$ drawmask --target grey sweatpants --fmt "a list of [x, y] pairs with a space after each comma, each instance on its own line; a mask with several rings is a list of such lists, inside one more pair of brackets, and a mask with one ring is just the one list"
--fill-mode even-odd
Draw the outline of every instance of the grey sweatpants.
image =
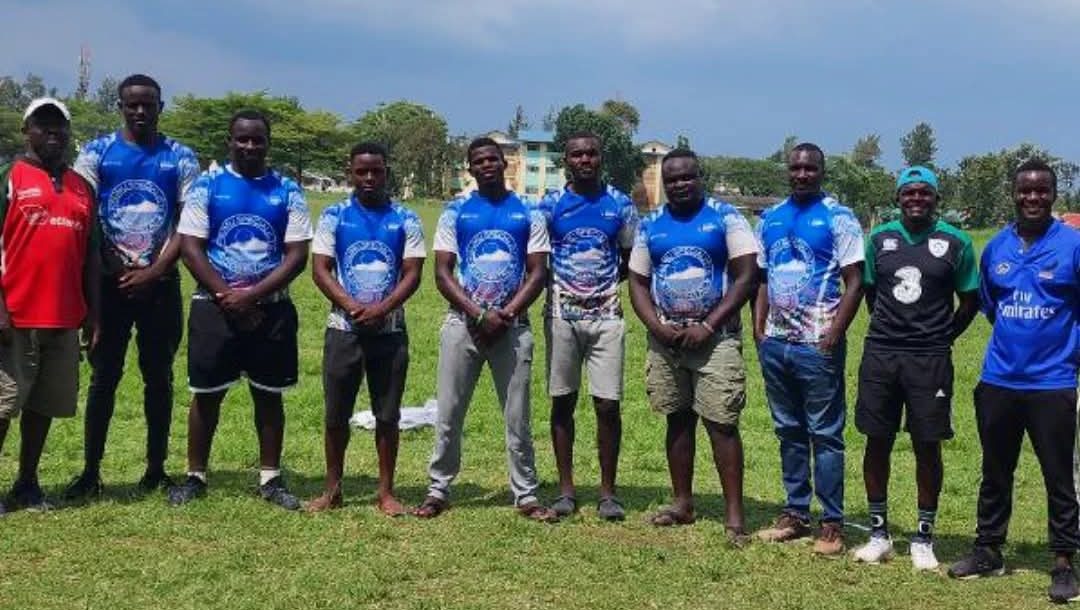
[[463, 424], [474, 390], [485, 362], [489, 365], [505, 422], [505, 441], [508, 461], [510, 486], [516, 506], [536, 501], [537, 479], [530, 423], [530, 373], [533, 350], [533, 336], [527, 323], [512, 327], [495, 343], [479, 349], [473, 342], [463, 321], [451, 314], [441, 329], [438, 371], [436, 443], [429, 467], [430, 485], [428, 495], [445, 500], [449, 498], [449, 487], [460, 471]]

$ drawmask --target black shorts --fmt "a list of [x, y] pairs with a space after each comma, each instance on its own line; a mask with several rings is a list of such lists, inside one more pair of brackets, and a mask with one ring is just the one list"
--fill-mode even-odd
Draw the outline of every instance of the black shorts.
[[951, 400], [953, 393], [953, 367], [950, 353], [932, 354], [918, 354], [876, 350], [868, 347], [864, 352], [859, 371], [855, 420], [857, 429], [868, 437], [892, 437], [900, 428], [901, 419], [905, 404], [907, 408], [905, 427], [914, 441], [931, 442], [951, 439], [954, 434], [951, 424]]
[[397, 424], [400, 419], [400, 408], [405, 386], [409, 357], [407, 336], [405, 331], [378, 335], [363, 335], [327, 327], [325, 334], [323, 361], [323, 378], [326, 425], [336, 427], [347, 426], [352, 413], [361, 382], [366, 374], [368, 390], [372, 413], [378, 422]]
[[262, 318], [252, 328], [244, 328], [242, 323], [230, 319], [218, 305], [210, 300], [194, 299], [191, 304], [188, 325], [188, 373], [190, 390], [195, 393], [210, 393], [224, 390], [246, 375], [251, 386], [267, 391], [280, 392], [296, 384], [298, 376], [297, 313], [291, 301], [285, 300], [257, 306]]

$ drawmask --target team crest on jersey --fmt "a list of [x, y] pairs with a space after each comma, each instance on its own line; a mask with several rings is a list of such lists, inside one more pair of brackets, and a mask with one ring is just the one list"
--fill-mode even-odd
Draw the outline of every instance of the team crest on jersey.
[[342, 275], [346, 289], [359, 303], [373, 303], [381, 300], [394, 281], [395, 257], [390, 248], [381, 242], [364, 240], [353, 243], [344, 253]]
[[519, 274], [519, 264], [515, 256], [516, 242], [508, 232], [501, 230], [484, 230], [473, 236], [466, 249], [466, 264], [469, 276], [466, 281], [474, 298], [483, 303], [490, 304], [501, 303], [516, 287], [514, 280]]
[[906, 266], [897, 270], [893, 275], [900, 281], [893, 288], [893, 295], [896, 300], [904, 304], [912, 304], [916, 302], [921, 298], [922, 294], [921, 280], [922, 276], [921, 272], [918, 268], [911, 266]]
[[941, 239], [932, 238], [928, 240], [928, 247], [931, 254], [936, 257], [939, 258], [943, 257], [949, 250], [949, 241]]
[[773, 243], [768, 252], [769, 270], [769, 289], [774, 301], [781, 307], [790, 308], [795, 307], [799, 301], [799, 294], [809, 283], [812, 277], [814, 268], [814, 257], [812, 249], [804, 240], [797, 238], [780, 239]]
[[1011, 267], [1009, 263], [1005, 262], [1001, 262], [996, 266], [995, 271], [998, 275], [1005, 275], [1010, 271]]
[[655, 275], [659, 295], [667, 307], [663, 308], [670, 314], [691, 314], [701, 311], [711, 291], [713, 271], [713, 261], [705, 250], [692, 246], [679, 246], [671, 249], [662, 256]]
[[898, 250], [899, 245], [897, 240], [894, 238], [885, 238], [882, 243], [882, 250], [887, 252], [890, 251], [894, 251]]
[[19, 208], [27, 224], [32, 226], [45, 224], [49, 219], [49, 212], [45, 207], [31, 204], [22, 204]]
[[107, 200], [103, 202], [101, 213], [105, 231], [109, 239], [123, 255], [131, 261], [148, 262], [149, 252], [152, 247], [154, 237], [166, 222], [168, 203], [165, 195], [161, 188], [153, 181], [142, 179], [132, 179], [123, 181], [112, 189]]
[[571, 231], [563, 237], [560, 249], [568, 262], [571, 279], [574, 284], [583, 287], [594, 287], [600, 283], [599, 276], [610, 259], [610, 249], [607, 236], [603, 231], [589, 227], [580, 227]]
[[215, 243], [219, 256], [212, 256], [227, 282], [257, 277], [269, 271], [274, 265], [272, 254], [278, 250], [278, 238], [271, 224], [261, 217], [253, 214], [237, 214], [226, 219], [220, 226]]

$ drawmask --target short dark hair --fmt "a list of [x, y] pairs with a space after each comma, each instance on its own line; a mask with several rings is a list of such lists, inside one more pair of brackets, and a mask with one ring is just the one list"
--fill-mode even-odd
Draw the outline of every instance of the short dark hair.
[[136, 86], [145, 86], [155, 89], [160, 99], [161, 93], [161, 88], [157, 81], [148, 75], [137, 73], [128, 76], [123, 79], [117, 87], [117, 95], [122, 98], [123, 92], [126, 88]]
[[689, 159], [693, 161], [697, 167], [699, 177], [702, 173], [702, 170], [699, 158], [695, 152], [688, 148], [675, 148], [664, 155], [661, 161], [661, 171], [663, 171], [663, 167], [670, 161], [677, 159]]
[[248, 108], [239, 110], [234, 113], [230, 119], [228, 128], [230, 135], [236, 122], [240, 120], [255, 120], [263, 122], [266, 130], [266, 134], [269, 139], [271, 132], [271, 128], [269, 118], [260, 110]]
[[809, 142], [802, 142], [793, 147], [789, 155], [800, 151], [817, 154], [821, 160], [821, 170], [825, 169], [826, 158], [822, 149], [816, 144]]
[[576, 131], [566, 137], [564, 145], [572, 140], [585, 139], [591, 139], [602, 145], [602, 139], [596, 134], [592, 132], [584, 130]]
[[359, 155], [365, 154], [378, 156], [382, 157], [384, 163], [388, 163], [388, 151], [383, 145], [376, 142], [369, 141], [365, 141], [356, 144], [351, 148], [349, 156], [350, 161]]
[[496, 141], [490, 137], [482, 136], [474, 139], [470, 142], [467, 148], [467, 161], [471, 159], [472, 153], [477, 149], [490, 146], [494, 147], [498, 150], [500, 158], [505, 159], [502, 149]]
[[1020, 164], [1013, 173], [1012, 180], [1014, 188], [1017, 179], [1019, 175], [1025, 172], [1043, 172], [1047, 173], [1051, 176], [1053, 185], [1056, 193], [1058, 179], [1057, 174], [1053, 167], [1042, 158], [1033, 157]]

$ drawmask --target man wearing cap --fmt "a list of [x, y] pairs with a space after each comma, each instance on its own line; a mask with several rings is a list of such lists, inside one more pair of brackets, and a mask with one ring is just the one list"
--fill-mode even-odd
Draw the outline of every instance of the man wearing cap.
[[980, 263], [980, 306], [992, 326], [979, 383], [974, 390], [975, 415], [982, 449], [981, 481], [978, 498], [976, 536], [971, 553], [949, 567], [950, 577], [969, 578], [1005, 572], [1001, 548], [1006, 540], [1012, 509], [1014, 476], [1026, 432], [1039, 462], [1046, 491], [1049, 550], [1054, 556], [1048, 598], [1061, 604], [1080, 596], [1072, 561], [1080, 545], [1080, 510], [1072, 477], [1072, 463], [1076, 434], [1077, 373], [1080, 366], [1080, 235], [1050, 214], [1057, 195], [1057, 175], [1048, 164], [1035, 158], [1020, 165], [1013, 175], [1013, 196], [1017, 219], [992, 238], [983, 251]]
[[172, 484], [164, 472], [173, 403], [173, 362], [182, 334], [182, 309], [178, 269], [179, 243], [175, 233], [183, 195], [199, 175], [199, 165], [193, 150], [158, 132], [158, 118], [163, 106], [159, 84], [149, 76], [137, 74], [125, 78], [118, 87], [118, 105], [125, 127], [89, 142], [80, 152], [74, 168], [95, 188], [102, 231], [102, 337], [91, 363], [93, 372], [88, 390], [84, 431], [84, 471], [67, 487], [65, 498], [75, 499], [99, 494], [102, 488], [100, 467], [133, 326], [137, 332], [138, 364], [144, 385], [143, 406], [146, 422], [146, 469], [137, 486], [147, 492]]
[[8, 507], [44, 510], [49, 507], [37, 477], [38, 465], [53, 418], [72, 417], [76, 412], [79, 378], [80, 326], [86, 331], [91, 352], [97, 341], [99, 260], [94, 235], [96, 223], [92, 190], [82, 177], [67, 166], [65, 156], [70, 140], [70, 113], [63, 103], [50, 97], [33, 100], [24, 113], [25, 154], [3, 172], [0, 195], [0, 253], [3, 263], [0, 279], [0, 448], [13, 418], [22, 414], [20, 461], [17, 479], [7, 497]]
[[[913, 566], [920, 571], [937, 569], [932, 537], [943, 474], [941, 441], [952, 438], [951, 407], [953, 388], [952, 342], [969, 326], [978, 309], [978, 269], [970, 236], [936, 217], [939, 181], [931, 169], [915, 165], [902, 171], [897, 180], [896, 198], [902, 218], [874, 227], [867, 241], [863, 282], [870, 319], [859, 375], [855, 419], [857, 429], [867, 436], [863, 470], [870, 519], [871, 539], [852, 553], [857, 561], [875, 564], [893, 557], [893, 544], [888, 531], [887, 496], [891, 452], [906, 409], [905, 427], [910, 435], [915, 456], [918, 497], [918, 524], [910, 548]], [[960, 305], [954, 308], [954, 294]]]

